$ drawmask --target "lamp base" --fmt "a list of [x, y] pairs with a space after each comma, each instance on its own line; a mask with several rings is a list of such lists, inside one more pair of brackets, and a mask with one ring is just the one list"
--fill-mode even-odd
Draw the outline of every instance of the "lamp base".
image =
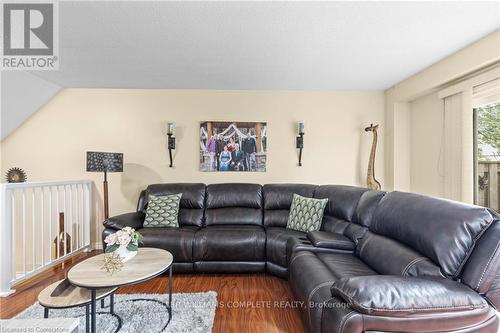
[[109, 218], [109, 209], [108, 192], [108, 188], [107, 173], [105, 170], [104, 175], [103, 188], [104, 206], [104, 218], [107, 219]]

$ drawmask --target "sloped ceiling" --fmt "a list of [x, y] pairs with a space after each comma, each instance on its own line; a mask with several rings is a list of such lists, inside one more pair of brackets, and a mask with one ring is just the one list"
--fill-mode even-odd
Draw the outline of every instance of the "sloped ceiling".
[[49, 82], [30, 73], [19, 71], [5, 71], [1, 73], [1, 97], [0, 132], [2, 140], [10, 134], [29, 117], [38, 110], [54, 96], [61, 88], [59, 85]]

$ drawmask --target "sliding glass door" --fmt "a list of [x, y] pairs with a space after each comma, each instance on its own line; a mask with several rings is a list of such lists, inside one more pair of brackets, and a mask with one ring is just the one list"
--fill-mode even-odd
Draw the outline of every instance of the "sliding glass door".
[[475, 203], [482, 206], [489, 207], [500, 212], [500, 101], [498, 102], [482, 106], [474, 109], [474, 144], [475, 182]]

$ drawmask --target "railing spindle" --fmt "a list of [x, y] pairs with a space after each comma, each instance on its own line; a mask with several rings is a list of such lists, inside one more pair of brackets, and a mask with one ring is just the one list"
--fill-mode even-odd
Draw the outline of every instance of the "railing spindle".
[[55, 244], [56, 248], [56, 259], [60, 258], [60, 245], [59, 247], [60, 241], [60, 220], [59, 222], [60, 216], [60, 195], [59, 186], [55, 186], [57, 198], [56, 204], [56, 209], [57, 207], [56, 214], [57, 234], [55, 239], [57, 239], [57, 243]]
[[[63, 187], [63, 206], [64, 220], [64, 224], [63, 226], [65, 234], [67, 231], [67, 217], [66, 215], [68, 211], [67, 206], [67, 202], [66, 198], [67, 194], [66, 189], [67, 188], [65, 184]], [[67, 249], [66, 251], [67, 245], [67, 239], [64, 233], [63, 236], [63, 240], [64, 244], [63, 249], [63, 255], [64, 257], [67, 253]]]
[[16, 229], [16, 201], [15, 190], [11, 190], [11, 205], [12, 205], [10, 214], [11, 214], [12, 237], [11, 235], [12, 242], [12, 256], [13, 262], [12, 269], [13, 279], [17, 278], [17, 261], [16, 240], [17, 236]]
[[34, 271], [36, 268], [36, 241], [35, 237], [36, 233], [36, 214], [35, 207], [36, 209], [35, 198], [35, 190], [33, 187], [32, 192], [31, 198], [32, 204], [32, 246], [31, 244], [32, 251], [32, 267], [31, 271]]
[[[73, 218], [73, 197], [72, 193], [73, 189], [72, 190], [72, 185], [69, 185], [69, 205], [68, 220], [69, 228], [65, 228], [67, 234], [73, 234], [73, 227], [74, 223]], [[74, 251], [73, 250], [73, 244], [74, 238], [73, 236], [70, 242], [70, 252]]]
[[52, 227], [53, 222], [52, 217], [52, 193], [53, 189], [50, 185], [48, 188], [48, 195], [49, 193], [48, 202], [48, 206], [49, 210], [48, 213], [49, 233], [49, 243], [48, 241], [49, 247], [49, 256], [50, 260], [48, 261], [52, 262], [54, 258], [53, 259], [52, 240], [53, 240]]
[[8, 201], [11, 197], [6, 186], [2, 184], [0, 190], [0, 227], [2, 231], [0, 235], [0, 250], [2, 254], [0, 258], [0, 296], [4, 297], [9, 295], [14, 292], [11, 288], [14, 273], [12, 269], [12, 264], [10, 260], [12, 256], [11, 238], [11, 227], [12, 227], [10, 215], [12, 215], [11, 206]]
[[25, 189], [23, 189], [22, 192], [22, 229], [23, 249], [23, 274], [26, 274], [26, 223], [26, 198]]
[[78, 183], [76, 186], [76, 193], [77, 199], [76, 197], [77, 209], [77, 213], [78, 219], [77, 217], [78, 222], [77, 224], [78, 226], [77, 233], [76, 233], [78, 238], [77, 241], [77, 248], [81, 247], [82, 237], [81, 239], [82, 232], [82, 228], [81, 209], [81, 187]]
[[90, 188], [89, 190], [90, 185], [86, 183], [85, 188], [85, 197], [84, 201], [85, 207], [85, 228], [84, 232], [85, 236], [85, 243], [90, 242], [90, 216], [91, 212], [90, 207], [90, 199], [91, 201]]
[[45, 264], [45, 258], [44, 237], [45, 232], [44, 213], [44, 187], [40, 187], [40, 212], [41, 232], [40, 236], [41, 242], [41, 261], [43, 267]]

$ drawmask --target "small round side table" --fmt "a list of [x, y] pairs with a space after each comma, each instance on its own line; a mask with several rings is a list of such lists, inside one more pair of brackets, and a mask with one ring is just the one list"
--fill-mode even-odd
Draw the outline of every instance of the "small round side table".
[[[44, 318], [49, 318], [49, 309], [62, 309], [85, 306], [86, 318], [86, 332], [90, 332], [90, 306], [92, 299], [90, 290], [72, 285], [67, 278], [56, 282], [43, 289], [38, 296], [38, 302], [44, 309]], [[110, 314], [114, 315], [114, 292], [119, 288], [106, 288], [97, 291], [96, 300], [101, 300], [101, 307], [104, 307], [104, 299], [109, 296], [110, 302]], [[119, 323], [122, 319], [118, 317]]]

